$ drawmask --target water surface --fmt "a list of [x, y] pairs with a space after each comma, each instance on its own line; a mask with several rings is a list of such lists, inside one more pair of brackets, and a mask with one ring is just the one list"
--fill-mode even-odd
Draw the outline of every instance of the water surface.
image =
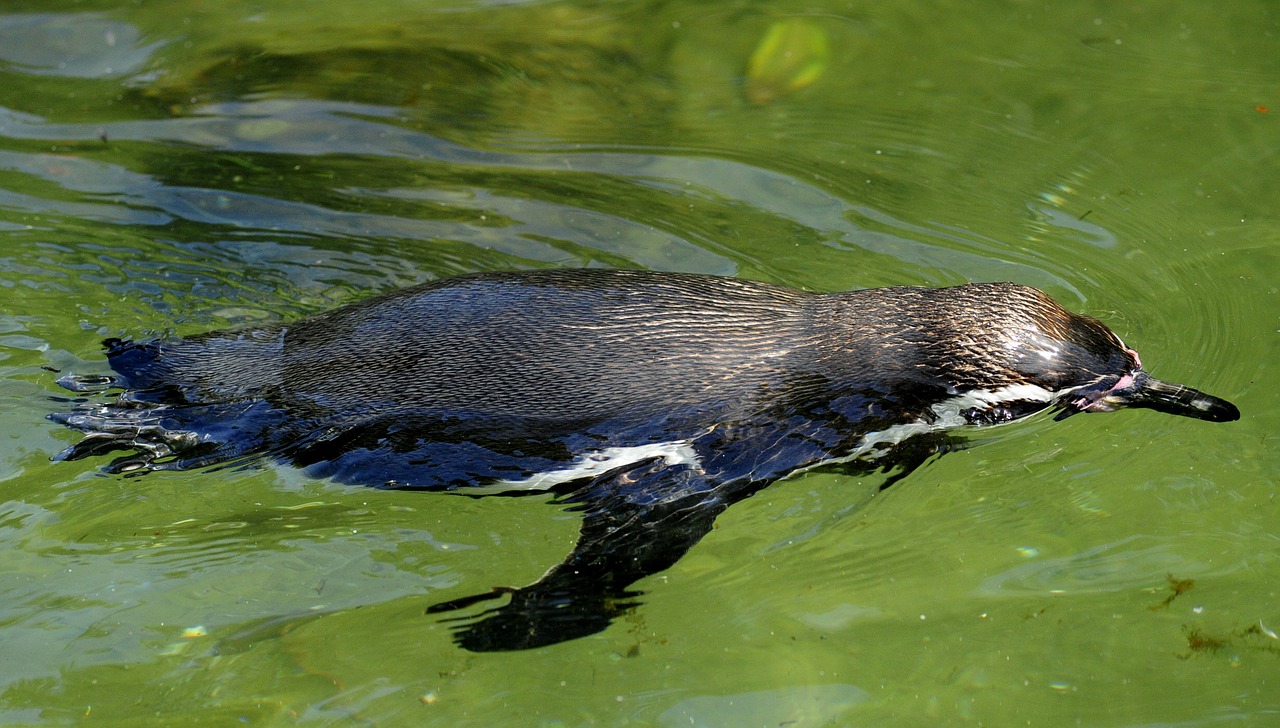
[[[0, 17], [0, 431], [0, 718], [5, 724], [608, 725], [1273, 725], [1280, 710], [1280, 567], [1278, 358], [1280, 13], [1267, 1], [1211, 4], [844, 3], [224, 3], [10, 2]], [[577, 516], [535, 499], [474, 499], [345, 488], [278, 467], [105, 478], [94, 461], [50, 463], [75, 436], [42, 418], [63, 407], [53, 371], [100, 372], [103, 336], [145, 337], [293, 318], [417, 282], [468, 271], [561, 266], [637, 267], [742, 276], [817, 290], [990, 280], [1027, 282], [1110, 324], [1156, 374], [1236, 401], [1244, 419], [1222, 426], [1143, 411], [1036, 421], [984, 433], [974, 448], [947, 455], [877, 496], [878, 479], [817, 472], [775, 485], [724, 514], [715, 531], [672, 569], [642, 583], [645, 604], [601, 635], [526, 653], [477, 655], [458, 650], [426, 605], [498, 584], [527, 584], [565, 556], [576, 537]]]

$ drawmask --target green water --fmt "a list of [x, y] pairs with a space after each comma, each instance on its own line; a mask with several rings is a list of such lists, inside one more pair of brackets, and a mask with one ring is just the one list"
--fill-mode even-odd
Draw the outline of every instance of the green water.
[[[1211, 3], [655, 3], [18, 2], [0, 13], [0, 436], [0, 725], [798, 725], [1280, 725], [1280, 408], [1276, 370], [1280, 317], [1280, 10], [1266, 0]], [[526, 585], [564, 557], [576, 537], [577, 516], [533, 499], [471, 498], [338, 487], [283, 468], [103, 477], [99, 461], [49, 462], [76, 437], [43, 418], [63, 407], [53, 371], [101, 371], [100, 338], [188, 332], [302, 315], [434, 277], [477, 270], [593, 265], [730, 274], [820, 290], [1007, 279], [1040, 286], [1071, 308], [1103, 318], [1162, 376], [1236, 401], [1244, 419], [1223, 426], [1140, 411], [1029, 422], [985, 433], [975, 447], [948, 455], [877, 496], [878, 481], [818, 472], [777, 484], [726, 512], [714, 532], [669, 571], [643, 581], [644, 605], [600, 635], [526, 653], [476, 655], [459, 650], [426, 605], [500, 584]]]

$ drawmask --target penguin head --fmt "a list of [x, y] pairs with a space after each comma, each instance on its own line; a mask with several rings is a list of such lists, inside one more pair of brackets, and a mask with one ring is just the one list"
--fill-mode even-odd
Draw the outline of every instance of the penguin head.
[[1121, 408], [1143, 408], [1215, 422], [1239, 420], [1239, 409], [1229, 402], [1189, 387], [1156, 379], [1145, 370], [1137, 353], [1097, 319], [1068, 311], [1037, 289], [1011, 284], [975, 284], [992, 297], [989, 312], [997, 323], [986, 322], [995, 341], [986, 347], [1002, 364], [999, 369], [1010, 384], [1031, 384], [1052, 393], [1053, 404], [1060, 408], [1059, 420], [1081, 412], [1111, 411]]
[[1241, 414], [1236, 406], [1225, 400], [1182, 385], [1157, 379], [1139, 367], [1107, 388], [1082, 388], [1074, 392], [1062, 405], [1062, 411], [1055, 419], [1063, 419], [1078, 412], [1109, 411], [1122, 407], [1147, 408], [1162, 412], [1215, 422], [1237, 421]]

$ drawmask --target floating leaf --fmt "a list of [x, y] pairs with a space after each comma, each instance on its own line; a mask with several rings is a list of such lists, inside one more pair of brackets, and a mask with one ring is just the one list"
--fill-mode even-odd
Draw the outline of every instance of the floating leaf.
[[821, 28], [803, 19], [789, 18], [773, 23], [768, 29], [752, 54], [747, 67], [745, 93], [748, 100], [756, 104], [767, 104], [782, 96], [809, 86], [825, 72], [829, 55], [827, 34]]

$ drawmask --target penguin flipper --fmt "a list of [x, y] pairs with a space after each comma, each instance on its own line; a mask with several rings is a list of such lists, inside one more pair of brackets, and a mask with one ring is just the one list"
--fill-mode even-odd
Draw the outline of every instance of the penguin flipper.
[[[484, 612], [475, 618], [462, 616], [454, 638], [459, 646], [475, 652], [508, 651], [541, 647], [601, 632], [618, 616], [638, 605], [642, 592], [629, 588], [634, 582], [670, 567], [710, 531], [716, 516], [727, 507], [699, 471], [684, 465], [667, 465], [659, 458], [597, 478], [565, 500], [581, 502], [585, 515], [577, 544], [567, 558], [536, 582], [521, 588], [502, 588], [433, 605], [425, 611], [430, 614], [452, 611], [507, 594], [510, 602]], [[663, 491], [672, 496], [662, 500]]]

